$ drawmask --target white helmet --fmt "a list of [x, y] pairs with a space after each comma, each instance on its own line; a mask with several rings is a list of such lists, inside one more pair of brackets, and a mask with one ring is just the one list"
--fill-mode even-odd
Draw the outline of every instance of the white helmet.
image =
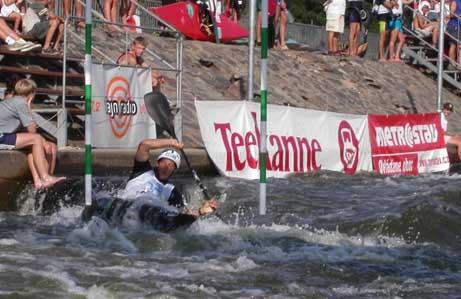
[[160, 154], [157, 159], [157, 162], [164, 158], [168, 159], [174, 162], [176, 166], [177, 170], [179, 168], [181, 160], [181, 158], [180, 154], [176, 151], [172, 149], [167, 149]]

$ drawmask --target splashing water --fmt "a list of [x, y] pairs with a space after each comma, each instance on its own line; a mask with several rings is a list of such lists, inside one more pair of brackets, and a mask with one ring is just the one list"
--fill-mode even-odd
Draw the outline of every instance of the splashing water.
[[[212, 193], [221, 195], [220, 218], [212, 216], [195, 222], [190, 228], [167, 234], [159, 232], [137, 222], [114, 227], [97, 217], [85, 224], [80, 220], [83, 204], [83, 182], [79, 179], [71, 180], [56, 190], [37, 194], [30, 189], [23, 190], [17, 197], [18, 207], [16, 211], [0, 212], [0, 296], [47, 298], [138, 298], [142, 297], [213, 298], [458, 298], [461, 290], [461, 242], [458, 231], [461, 224], [460, 176], [433, 175], [429, 176], [387, 178], [374, 175], [347, 176], [333, 173], [319, 173], [280, 180], [270, 180], [268, 186], [268, 214], [262, 217], [257, 215], [258, 182], [217, 177], [204, 180]], [[125, 182], [122, 178], [96, 178], [95, 191], [106, 196], [116, 196]], [[191, 180], [180, 178], [177, 182], [187, 195], [193, 208], [201, 203], [200, 193]]]

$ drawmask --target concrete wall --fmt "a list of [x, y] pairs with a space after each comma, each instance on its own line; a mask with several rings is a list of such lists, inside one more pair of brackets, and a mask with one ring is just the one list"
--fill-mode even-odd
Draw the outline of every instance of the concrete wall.
[[[298, 23], [292, 23], [288, 25], [288, 37], [298, 42], [299, 43], [308, 45], [312, 48], [317, 49], [321, 51], [327, 51], [327, 33], [324, 26], [311, 25]], [[368, 32], [368, 37], [369, 47], [367, 52], [365, 58], [372, 59], [377, 59], [378, 55], [378, 43], [379, 37], [377, 33]], [[347, 29], [341, 36], [341, 43], [348, 43], [348, 36], [349, 32]]]

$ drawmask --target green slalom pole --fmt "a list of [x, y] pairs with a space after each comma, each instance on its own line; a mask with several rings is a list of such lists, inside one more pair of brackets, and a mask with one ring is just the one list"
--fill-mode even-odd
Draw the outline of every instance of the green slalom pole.
[[260, 69], [261, 77], [261, 88], [260, 119], [261, 137], [259, 161], [260, 169], [260, 191], [259, 214], [264, 216], [266, 213], [266, 188], [267, 176], [266, 172], [267, 150], [266, 138], [267, 132], [267, 75], [268, 69], [267, 65], [268, 61], [268, 0], [262, 0], [262, 23], [261, 58], [261, 65]]
[[92, 50], [92, 0], [86, 0], [85, 15], [85, 62], [84, 66], [85, 86], [85, 205], [92, 205], [92, 178], [93, 170], [92, 159], [93, 161], [92, 153], [92, 149], [91, 110], [92, 89], [91, 82]]

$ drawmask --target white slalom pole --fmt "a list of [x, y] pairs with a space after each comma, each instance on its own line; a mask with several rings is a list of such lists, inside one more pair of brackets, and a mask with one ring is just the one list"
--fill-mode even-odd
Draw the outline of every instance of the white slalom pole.
[[91, 124], [91, 102], [92, 94], [91, 77], [92, 55], [92, 0], [86, 0], [85, 15], [85, 61], [84, 65], [85, 89], [85, 205], [92, 205], [92, 175], [93, 171], [92, 158], [92, 147]]
[[266, 138], [267, 132], [267, 76], [268, 68], [267, 70], [268, 54], [268, 0], [262, 0], [262, 23], [261, 58], [261, 99], [260, 108], [261, 110], [260, 115], [261, 125], [260, 123], [261, 131], [261, 139], [259, 160], [260, 170], [260, 190], [259, 213], [261, 215], [266, 215], [266, 186], [267, 176], [266, 172], [267, 152]]

